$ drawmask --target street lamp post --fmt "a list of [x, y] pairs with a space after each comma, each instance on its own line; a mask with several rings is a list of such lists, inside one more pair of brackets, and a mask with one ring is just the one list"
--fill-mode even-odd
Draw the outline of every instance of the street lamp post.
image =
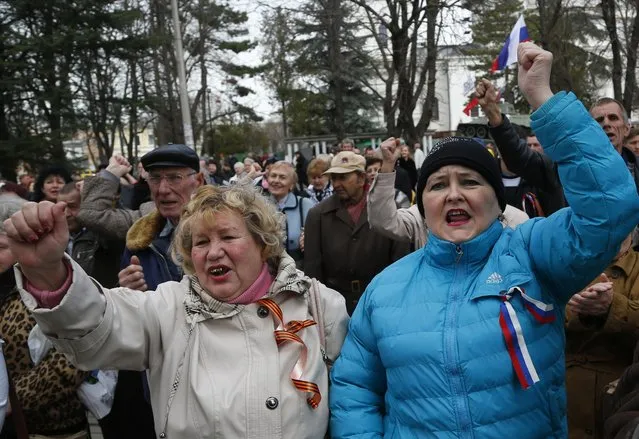
[[186, 79], [185, 63], [182, 42], [181, 30], [179, 18], [177, 0], [171, 0], [171, 5], [174, 30], [174, 44], [177, 68], [178, 70], [179, 92], [185, 144], [191, 148], [195, 148], [188, 95]]

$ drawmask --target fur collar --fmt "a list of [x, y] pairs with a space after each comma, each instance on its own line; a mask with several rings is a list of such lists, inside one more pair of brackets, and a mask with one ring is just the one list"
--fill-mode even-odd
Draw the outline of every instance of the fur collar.
[[126, 246], [131, 251], [139, 251], [148, 248], [156, 237], [161, 232], [165, 225], [167, 220], [161, 216], [157, 210], [144, 216], [135, 222], [128, 231], [126, 239]]

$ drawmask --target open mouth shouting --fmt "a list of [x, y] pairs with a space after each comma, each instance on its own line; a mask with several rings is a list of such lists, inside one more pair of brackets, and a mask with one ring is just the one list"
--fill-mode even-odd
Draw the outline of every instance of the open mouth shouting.
[[464, 225], [468, 223], [471, 217], [465, 210], [461, 209], [452, 209], [447, 212], [446, 217], [446, 221], [448, 225], [452, 227], [456, 227]]
[[215, 281], [223, 281], [227, 279], [231, 270], [229, 267], [222, 265], [212, 265], [207, 271], [209, 275]]

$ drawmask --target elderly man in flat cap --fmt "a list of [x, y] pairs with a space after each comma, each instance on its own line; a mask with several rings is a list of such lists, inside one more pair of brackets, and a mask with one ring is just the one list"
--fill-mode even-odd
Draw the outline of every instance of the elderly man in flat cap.
[[204, 178], [200, 171], [199, 158], [192, 149], [184, 145], [168, 145], [151, 151], [141, 158], [142, 165], [148, 173], [148, 183], [156, 210], [137, 220], [127, 233], [126, 249], [122, 259], [122, 266], [130, 265], [120, 273], [120, 285], [139, 290], [154, 290], [163, 282], [181, 280], [183, 275], [180, 267], [173, 263], [169, 250], [172, 241], [173, 231], [179, 220], [183, 206], [187, 204], [194, 192], [205, 183]]
[[116, 156], [111, 159], [109, 166], [96, 177], [86, 182], [83, 191], [83, 200], [79, 216], [82, 222], [98, 229], [102, 233], [117, 238], [126, 239], [126, 248], [120, 265], [125, 268], [120, 272], [119, 281], [121, 286], [144, 291], [148, 289], [155, 290], [159, 284], [169, 281], [179, 281], [182, 277], [181, 269], [174, 264], [169, 254], [173, 231], [178, 222], [182, 208], [190, 199], [191, 195], [204, 183], [204, 178], [200, 171], [199, 158], [195, 151], [185, 145], [171, 144], [153, 150], [142, 157], [141, 162], [148, 175], [147, 179], [153, 201], [142, 205], [139, 211], [115, 208], [119, 178], [130, 171], [131, 167], [127, 160], [120, 156]]

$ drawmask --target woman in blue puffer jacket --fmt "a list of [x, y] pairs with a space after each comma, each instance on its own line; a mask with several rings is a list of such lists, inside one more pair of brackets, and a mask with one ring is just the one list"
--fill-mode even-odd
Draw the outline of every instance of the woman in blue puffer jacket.
[[418, 183], [418, 204], [430, 232], [427, 246], [392, 265], [373, 280], [356, 308], [341, 354], [333, 369], [331, 398], [331, 429], [334, 438], [496, 438], [541, 439], [566, 437], [564, 374], [564, 306], [573, 294], [589, 283], [592, 273], [601, 272], [617, 252], [622, 241], [639, 221], [639, 197], [630, 173], [602, 130], [572, 93], [552, 94], [549, 84], [552, 55], [528, 42], [519, 45], [519, 87], [535, 110], [530, 121], [547, 154], [557, 163], [569, 206], [548, 217], [529, 220], [514, 230], [502, 227], [498, 219], [505, 205], [503, 184], [495, 161], [481, 145], [469, 139], [453, 138], [441, 142], [424, 162]]

